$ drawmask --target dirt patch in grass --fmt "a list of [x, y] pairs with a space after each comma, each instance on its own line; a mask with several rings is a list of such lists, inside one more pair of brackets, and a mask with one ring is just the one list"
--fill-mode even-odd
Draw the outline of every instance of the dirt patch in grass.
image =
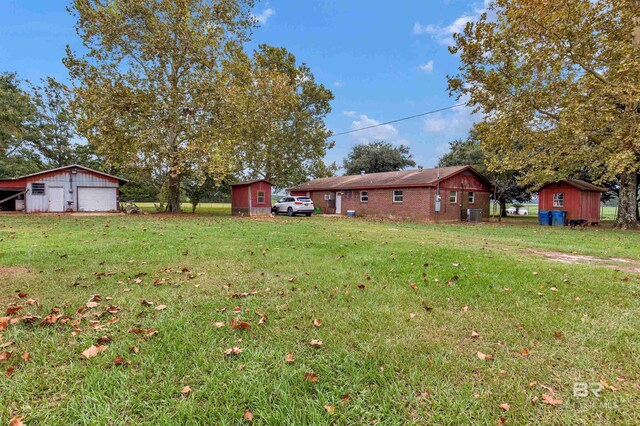
[[0, 266], [0, 279], [3, 279], [15, 277], [23, 275], [30, 273], [30, 270], [26, 269], [27, 268], [16, 267], [4, 266]]
[[561, 263], [572, 264], [577, 264], [592, 265], [629, 272], [640, 273], [640, 260], [635, 259], [617, 258], [605, 258], [587, 255], [583, 255], [574, 253], [568, 253], [553, 251], [543, 251], [533, 250], [534, 253], [544, 256], [547, 260]]

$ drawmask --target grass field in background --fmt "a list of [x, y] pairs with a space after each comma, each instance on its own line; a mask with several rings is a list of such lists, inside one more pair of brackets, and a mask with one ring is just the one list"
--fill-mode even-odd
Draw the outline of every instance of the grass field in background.
[[[241, 218], [181, 215], [54, 216], [0, 215], [0, 318], [7, 308], [23, 307], [9, 318], [27, 317], [0, 332], [0, 352], [13, 352], [0, 363], [0, 425], [19, 415], [29, 425], [106, 424], [164, 425], [241, 424], [250, 416], [255, 424], [497, 424], [502, 417], [512, 424], [640, 424], [640, 274], [591, 265], [572, 265], [549, 261], [532, 250], [547, 250], [640, 260], [640, 233], [593, 228], [584, 230], [504, 224], [430, 225], [319, 217]], [[574, 395], [574, 385], [601, 383], [606, 385], [598, 397]], [[104, 350], [89, 359], [82, 352], [100, 343]], [[51, 312], [60, 316], [54, 325], [39, 325]]]
[[[231, 203], [199, 203], [196, 209], [196, 214], [200, 214], [222, 216], [226, 216], [231, 215]], [[145, 202], [136, 202], [136, 205], [145, 212], [154, 213], [158, 212], [155, 205], [159, 203]], [[189, 203], [181, 203], [181, 207], [184, 213], [192, 213], [192, 205]]]
[[[529, 218], [519, 215], [509, 215], [509, 217], [519, 217], [525, 220], [537, 221], [538, 209], [538, 204], [518, 204], [518, 206], [521, 206], [527, 209]], [[609, 206], [604, 206], [600, 208], [601, 214], [601, 221], [612, 221], [616, 219], [617, 211], [617, 207]], [[496, 212], [494, 213], [493, 209], [493, 205], [491, 205], [491, 209], [492, 215], [498, 215], [499, 207], [496, 207]], [[514, 204], [508, 204], [507, 208], [514, 206]]]

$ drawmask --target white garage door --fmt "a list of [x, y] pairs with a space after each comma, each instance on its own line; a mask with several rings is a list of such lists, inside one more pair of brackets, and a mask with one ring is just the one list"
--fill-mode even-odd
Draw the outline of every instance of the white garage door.
[[84, 211], [88, 212], [95, 211], [102, 211], [117, 210], [117, 188], [95, 187], [78, 187], [78, 211]]

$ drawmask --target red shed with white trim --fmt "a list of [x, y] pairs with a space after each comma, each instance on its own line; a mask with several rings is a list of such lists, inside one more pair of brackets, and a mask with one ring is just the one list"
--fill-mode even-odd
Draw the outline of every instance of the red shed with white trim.
[[271, 214], [271, 194], [273, 185], [269, 181], [262, 179], [257, 180], [243, 181], [231, 185], [232, 189], [232, 215], [265, 216]]
[[608, 190], [582, 180], [566, 179], [561, 181], [548, 184], [542, 187], [539, 191], [539, 210], [543, 211], [562, 210], [567, 212], [566, 220], [586, 220], [589, 224], [600, 223], [601, 194]]

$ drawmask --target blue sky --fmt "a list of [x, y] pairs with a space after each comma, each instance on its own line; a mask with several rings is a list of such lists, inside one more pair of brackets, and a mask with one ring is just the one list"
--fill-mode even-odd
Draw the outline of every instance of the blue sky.
[[[335, 97], [327, 124], [336, 133], [350, 130], [453, 105], [456, 101], [447, 94], [446, 74], [456, 73], [458, 61], [447, 49], [452, 33], [463, 28], [465, 22], [476, 18], [484, 7], [483, 0], [367, 0], [271, 0], [257, 3], [255, 13], [263, 25], [254, 31], [252, 46], [262, 43], [285, 47], [297, 56], [298, 61], [307, 63], [318, 81], [331, 88]], [[66, 44], [79, 48], [79, 42], [73, 28], [74, 20], [65, 9], [68, 0], [1, 0], [0, 5], [0, 71], [16, 71], [21, 78], [35, 81], [50, 74], [63, 82], [68, 79], [66, 70], [61, 61]], [[447, 142], [465, 136], [474, 119], [466, 108], [458, 108], [442, 113], [334, 138], [337, 146], [327, 154], [326, 160], [341, 162], [354, 144], [380, 139], [409, 146], [417, 162], [426, 167], [434, 166], [441, 155], [447, 151]]]

